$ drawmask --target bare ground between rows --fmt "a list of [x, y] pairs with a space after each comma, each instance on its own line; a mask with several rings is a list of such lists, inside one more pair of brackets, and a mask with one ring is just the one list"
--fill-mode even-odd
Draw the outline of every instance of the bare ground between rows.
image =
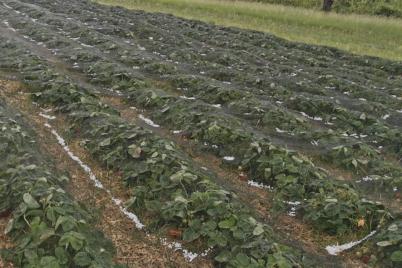
[[44, 47], [38, 45], [25, 39], [19, 34], [8, 29], [3, 27], [0, 24], [0, 33], [1, 35], [21, 44], [26, 48], [36, 55], [46, 60], [51, 65], [59, 72], [67, 75], [73, 79], [78, 85], [94, 90], [94, 87], [88, 82], [86, 78], [82, 73], [75, 71], [71, 70], [70, 65], [61, 60], [57, 57], [52, 54], [50, 50]]
[[[8, 223], [11, 218], [11, 216], [9, 215], [0, 215], [0, 250], [12, 248], [13, 245], [11, 240], [5, 234], [5, 230]], [[13, 264], [6, 262], [0, 257], [0, 268], [10, 268], [14, 267]]]
[[[175, 135], [170, 131], [161, 127], [155, 128], [148, 125], [138, 119], [139, 112], [145, 115], [145, 111], [139, 110], [124, 103], [121, 97], [115, 96], [101, 97], [102, 102], [107, 104], [120, 112], [121, 117], [129, 122], [133, 122], [146, 128], [151, 130], [158, 135], [175, 143], [187, 154], [198, 167], [205, 168], [212, 176], [219, 185], [228, 190], [235, 192], [241, 201], [252, 210], [258, 212], [256, 216], [266, 223], [270, 225], [286, 239], [285, 243], [296, 245], [310, 254], [317, 256], [327, 263], [328, 267], [337, 267], [341, 266], [346, 267], [363, 267], [365, 266], [357, 261], [353, 260], [353, 256], [343, 257], [341, 261], [334, 257], [328, 256], [324, 249], [326, 245], [338, 243], [335, 238], [316, 231], [310, 226], [307, 225], [300, 219], [281, 214], [272, 213], [271, 208], [272, 208], [273, 196], [267, 190], [249, 186], [247, 176], [241, 174], [241, 171], [225, 166], [221, 159], [210, 153], [200, 150], [198, 146], [184, 135]], [[350, 235], [346, 240], [351, 240]]]
[[[20, 111], [25, 118], [29, 120], [30, 124], [38, 136], [41, 149], [53, 158], [56, 166], [59, 170], [69, 173], [71, 179], [67, 190], [75, 199], [83, 204], [95, 214], [97, 219], [96, 227], [102, 231], [114, 244], [117, 250], [116, 259], [118, 263], [125, 264], [131, 267], [211, 267], [210, 261], [199, 259], [189, 264], [179, 252], [175, 252], [161, 245], [158, 238], [154, 236], [145, 236], [144, 232], [137, 230], [132, 222], [124, 215], [103, 190], [97, 189], [89, 179], [87, 174], [69, 157], [50, 132], [44, 125], [48, 120], [39, 116], [41, 109], [33, 105], [27, 94], [18, 82], [0, 81], [0, 96], [6, 99], [8, 103]], [[96, 176], [106, 188], [111, 190], [114, 196], [124, 201], [128, 199], [128, 190], [123, 187], [120, 175], [100, 167], [80, 146], [78, 140], [73, 140], [69, 145], [71, 151], [83, 161], [89, 165]], [[63, 118], [59, 118], [49, 122], [61, 135], [66, 129]]]

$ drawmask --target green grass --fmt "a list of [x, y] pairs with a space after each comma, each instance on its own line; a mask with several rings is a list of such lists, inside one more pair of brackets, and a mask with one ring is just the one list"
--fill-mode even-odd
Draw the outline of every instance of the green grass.
[[[402, 0], [335, 0], [333, 6], [332, 11], [340, 13], [352, 13], [372, 15], [376, 15], [396, 17], [402, 18]], [[323, 0], [245, 0], [243, 1], [277, 4], [292, 6], [296, 7], [311, 8], [318, 10], [322, 8]], [[236, 1], [234, 0], [227, 0], [230, 1]]]
[[102, 4], [123, 6], [132, 9], [139, 9], [147, 11], [169, 13], [180, 17], [199, 20], [225, 26], [231, 26], [268, 32], [289, 40], [312, 44], [323, 45], [339, 48], [356, 54], [376, 56], [396, 60], [402, 60], [402, 19], [393, 19], [371, 16], [337, 14], [333, 13], [327, 14], [319, 11], [261, 3], [244, 2], [240, 1], [198, 0], [94, 0]]

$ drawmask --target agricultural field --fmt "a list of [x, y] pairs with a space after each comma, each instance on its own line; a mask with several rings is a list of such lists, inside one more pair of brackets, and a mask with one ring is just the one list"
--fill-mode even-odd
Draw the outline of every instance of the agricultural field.
[[160, 13], [151, 13], [101, 5], [86, 0], [2, 0], [0, 7], [0, 267], [368, 267], [402, 267], [402, 133], [402, 62], [352, 54], [333, 48], [290, 42], [263, 32], [219, 26]]

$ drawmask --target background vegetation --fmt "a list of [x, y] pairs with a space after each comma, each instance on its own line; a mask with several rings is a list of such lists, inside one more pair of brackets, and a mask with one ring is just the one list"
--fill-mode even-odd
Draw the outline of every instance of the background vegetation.
[[[402, 17], [402, 0], [334, 0], [333, 10], [336, 12], [343, 13], [353, 13], [375, 15], [385, 16]], [[248, 1], [252, 1], [257, 2], [279, 4], [293, 6], [298, 7], [320, 9], [322, 6], [322, 0], [245, 0]]]

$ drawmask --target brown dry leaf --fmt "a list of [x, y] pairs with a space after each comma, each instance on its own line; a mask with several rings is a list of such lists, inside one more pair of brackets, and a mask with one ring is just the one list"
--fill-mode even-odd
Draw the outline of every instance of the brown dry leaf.
[[246, 174], [242, 172], [239, 174], [239, 179], [242, 181], [247, 181], [248, 179], [248, 178], [247, 174]]
[[178, 229], [169, 229], [167, 233], [170, 237], [177, 238], [181, 238], [182, 234], [182, 231]]

